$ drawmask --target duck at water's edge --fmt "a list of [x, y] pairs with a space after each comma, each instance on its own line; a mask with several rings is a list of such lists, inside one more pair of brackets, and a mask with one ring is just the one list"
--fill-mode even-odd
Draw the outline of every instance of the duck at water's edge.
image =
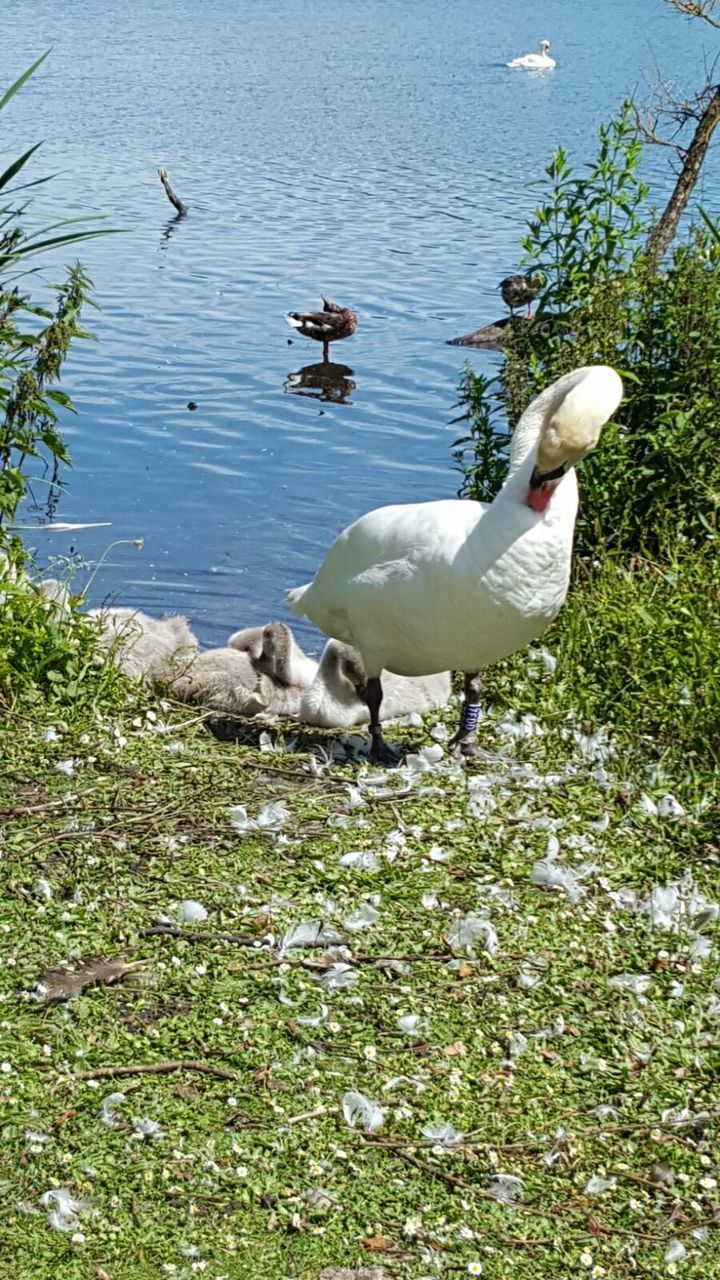
[[527, 316], [531, 315], [531, 304], [543, 286], [543, 277], [537, 272], [531, 277], [520, 274], [513, 274], [503, 279], [498, 286], [501, 292], [502, 299], [509, 308], [512, 317], [516, 308], [527, 307]]
[[323, 310], [318, 312], [304, 313], [291, 312], [286, 315], [287, 323], [304, 336], [323, 342], [323, 360], [328, 363], [330, 343], [352, 336], [357, 329], [357, 315], [352, 311], [331, 301], [322, 294]]
[[578, 495], [574, 466], [597, 445], [602, 427], [617, 409], [624, 388], [617, 372], [606, 366], [588, 366], [561, 377], [532, 402], [523, 415], [513, 436], [507, 481], [491, 505], [454, 500], [384, 507], [366, 514], [339, 535], [313, 581], [288, 593], [294, 615], [306, 616], [328, 635], [358, 649], [368, 678], [364, 693], [369, 712], [374, 761], [395, 763], [394, 753], [385, 745], [380, 726], [383, 669], [404, 676], [420, 676], [450, 670], [465, 672], [465, 696], [461, 722], [454, 740], [462, 754], [472, 754], [479, 711], [480, 669], [519, 650], [543, 633], [560, 609], [567, 593]]

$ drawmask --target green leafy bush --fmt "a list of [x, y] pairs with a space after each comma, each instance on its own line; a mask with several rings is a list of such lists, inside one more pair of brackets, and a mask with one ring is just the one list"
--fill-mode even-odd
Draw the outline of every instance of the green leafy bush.
[[720, 579], [716, 557], [720, 492], [720, 233], [707, 213], [657, 269], [644, 254], [653, 224], [646, 189], [637, 175], [642, 148], [628, 105], [601, 132], [598, 158], [578, 175], [560, 150], [544, 173], [542, 198], [523, 242], [525, 271], [541, 271], [545, 282], [533, 323], [514, 319], [500, 376], [491, 380], [466, 367], [460, 390], [466, 434], [456, 445], [456, 458], [463, 473], [462, 495], [484, 500], [493, 498], [504, 477], [508, 436], [528, 402], [555, 378], [584, 363], [610, 363], [623, 375], [626, 394], [615, 421], [604, 429], [599, 447], [582, 465], [573, 590], [546, 640], [558, 659], [557, 675], [540, 690], [517, 683], [526, 663], [522, 654], [490, 674], [490, 686], [558, 721], [570, 712], [653, 737], [659, 746], [705, 762], [718, 758], [717, 725], [720, 714]]
[[[70, 461], [58, 427], [57, 409], [74, 409], [68, 396], [56, 387], [62, 364], [74, 339], [90, 337], [80, 324], [81, 310], [88, 301], [90, 283], [79, 264], [68, 269], [65, 281], [54, 288], [57, 300], [53, 309], [41, 306], [19, 288], [18, 282], [26, 278], [34, 256], [108, 232], [104, 229], [77, 229], [77, 225], [94, 219], [61, 219], [38, 231], [28, 232], [22, 221], [29, 203], [18, 203], [18, 194], [46, 179], [18, 185], [17, 180], [40, 144], [36, 144], [15, 160], [0, 175], [0, 199], [10, 201], [0, 205], [0, 546], [4, 539], [4, 528], [13, 518], [28, 489], [27, 459], [43, 457], [48, 464], [53, 482], [57, 480], [60, 465]], [[0, 112], [47, 58], [46, 52], [0, 97]]]
[[8, 560], [0, 558], [0, 708], [22, 707], [26, 713], [35, 706], [47, 705], [78, 722], [124, 698], [127, 684], [116, 668], [97, 648], [97, 629], [92, 620], [77, 611], [77, 601], [68, 590], [61, 604], [42, 594], [25, 573], [22, 565], [24, 558], [14, 547]]
[[720, 452], [716, 428], [720, 415], [720, 243], [709, 219], [672, 252], [660, 272], [645, 259], [644, 248], [652, 227], [646, 189], [637, 176], [641, 145], [627, 104], [617, 119], [601, 129], [599, 156], [586, 173], [575, 175], [563, 151], [558, 151], [545, 173], [543, 200], [532, 217], [523, 243], [526, 269], [542, 271], [545, 281], [534, 323], [514, 320], [501, 377], [493, 383], [466, 369], [461, 392], [471, 427], [462, 445], [463, 494], [478, 497], [498, 488], [498, 465], [507, 444], [501, 434], [489, 440], [488, 424], [513, 427], [530, 399], [558, 376], [579, 365], [602, 362], [615, 366], [624, 377], [626, 394], [616, 422], [605, 428], [599, 449], [583, 464], [581, 509], [577, 529], [577, 549], [590, 556], [611, 547], [626, 553], [662, 555], [663, 539], [688, 538], [698, 547], [717, 533], [720, 498]]

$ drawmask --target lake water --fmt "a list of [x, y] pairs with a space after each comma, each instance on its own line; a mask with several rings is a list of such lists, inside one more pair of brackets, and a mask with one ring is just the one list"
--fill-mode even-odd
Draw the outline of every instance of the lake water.
[[[101, 309], [85, 318], [99, 341], [78, 345], [66, 367], [65, 383], [79, 411], [65, 427], [74, 465], [53, 516], [66, 521], [108, 521], [110, 526], [67, 534], [40, 532], [26, 537], [42, 556], [78, 553], [95, 562], [115, 539], [144, 539], [142, 550], [125, 543], [108, 551], [89, 593], [95, 605], [110, 597], [155, 612], [186, 611], [204, 644], [220, 644], [233, 628], [287, 616], [285, 589], [311, 577], [336, 532], [363, 511], [388, 502], [452, 496], [459, 483], [451, 459], [453, 405], [466, 352], [444, 342], [502, 314], [496, 283], [516, 266], [524, 220], [536, 201], [528, 186], [560, 142], [585, 160], [597, 126], [633, 89], [645, 97], [658, 68], [680, 88], [696, 88], [712, 32], [680, 22], [659, 0], [544, 0], [332, 0], [117, 0], [110, 6], [91, 0], [4, 0], [4, 87], [51, 44], [54, 52], [2, 116], [3, 148], [12, 156], [44, 138], [32, 175], [61, 171], [36, 197], [33, 218], [101, 213], [129, 233], [80, 246]], [[344, 404], [316, 398], [322, 389], [287, 380], [321, 359], [320, 345], [291, 335], [283, 313], [319, 306], [321, 291], [358, 311], [358, 333], [333, 348], [333, 360], [348, 365]], [[510, 72], [504, 63], [549, 37], [558, 68], [542, 75]], [[178, 224], [156, 177], [162, 164], [191, 212]], [[647, 164], [660, 204], [668, 188], [666, 152], [654, 151]], [[41, 520], [48, 488], [39, 480], [24, 521]], [[705, 180], [708, 207], [717, 207], [717, 160]], [[473, 365], [488, 369], [498, 357], [471, 352]], [[297, 633], [316, 650], [321, 637], [298, 624]]]

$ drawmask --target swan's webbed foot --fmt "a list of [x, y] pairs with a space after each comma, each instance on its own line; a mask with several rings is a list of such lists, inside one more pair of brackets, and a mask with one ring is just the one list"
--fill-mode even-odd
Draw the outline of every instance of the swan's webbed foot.
[[394, 768], [398, 766], [400, 762], [400, 754], [391, 747], [384, 739], [380, 733], [373, 735], [371, 748], [369, 758], [370, 763], [385, 766], [383, 767]]
[[456, 734], [454, 738], [450, 740], [449, 744], [452, 748], [455, 756], [470, 760], [496, 763], [500, 758], [497, 754], [483, 748], [472, 738], [462, 738]]

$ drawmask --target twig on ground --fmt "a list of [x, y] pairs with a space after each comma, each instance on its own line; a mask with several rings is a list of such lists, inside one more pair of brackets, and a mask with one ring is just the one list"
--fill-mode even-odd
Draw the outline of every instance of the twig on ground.
[[315, 1119], [327, 1114], [328, 1108], [323, 1105], [314, 1110], [305, 1112], [285, 1119], [282, 1123], [289, 1125], [293, 1125], [308, 1120]]
[[249, 947], [256, 947], [261, 940], [258, 935], [245, 935], [228, 932], [205, 932], [187, 930], [180, 926], [175, 926], [157, 923], [141, 931], [141, 937], [164, 936], [182, 939], [189, 942], [210, 943], [221, 941], [233, 943], [237, 945]]
[[83, 1080], [136, 1075], [141, 1074], [165, 1074], [177, 1071], [193, 1071], [213, 1076], [225, 1080], [235, 1081], [239, 1078], [236, 1072], [201, 1061], [182, 1059], [183, 1060], [165, 1061], [133, 1065], [107, 1066], [80, 1072], [73, 1072], [68, 1078], [72, 1080]]

